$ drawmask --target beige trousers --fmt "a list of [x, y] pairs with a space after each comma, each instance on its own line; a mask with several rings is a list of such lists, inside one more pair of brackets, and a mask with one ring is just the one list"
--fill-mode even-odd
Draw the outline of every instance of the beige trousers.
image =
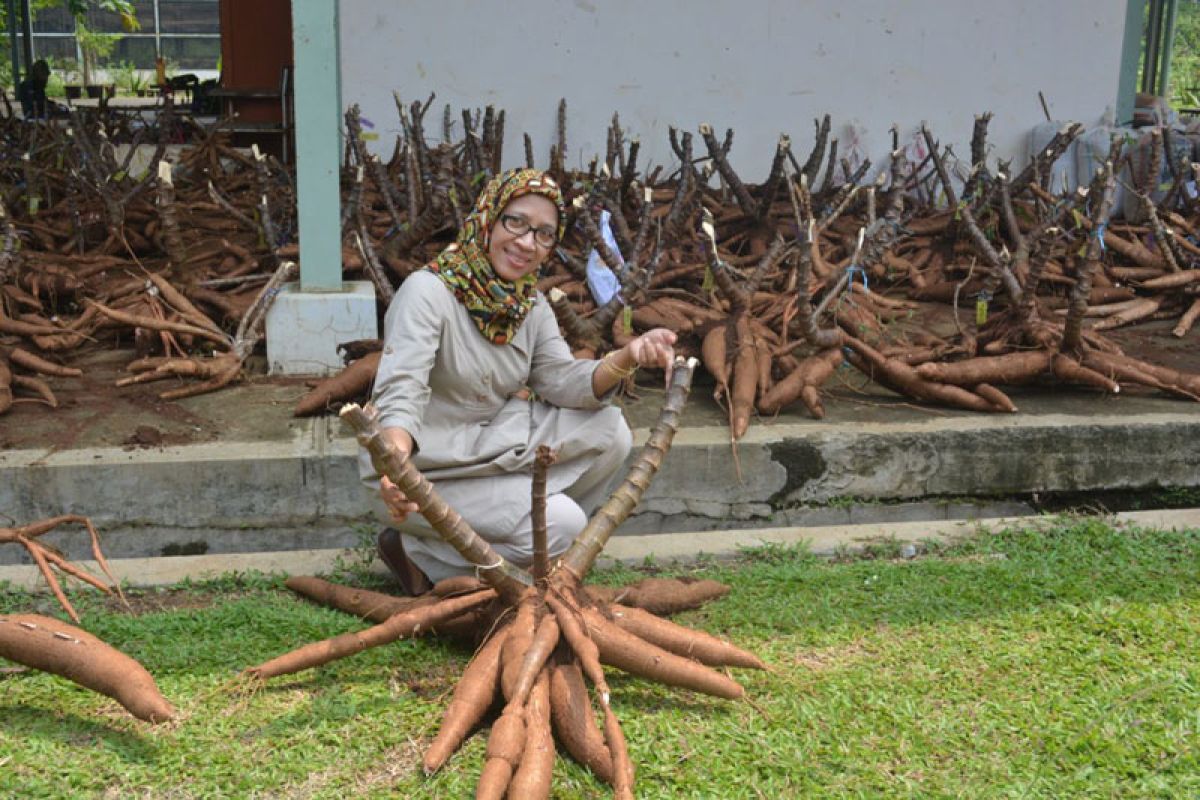
[[[522, 568], [528, 568], [532, 562], [532, 528], [531, 513], [532, 475], [514, 474], [491, 477], [434, 482], [435, 488], [480, 536], [489, 542], [500, 556]], [[565, 552], [586, 524], [588, 517], [609, 495], [624, 473], [623, 468], [632, 443], [629, 428], [623, 424], [614, 446], [596, 458], [576, 481], [562, 491], [548, 496], [546, 506], [548, 551], [551, 560]], [[377, 492], [370, 492], [372, 509], [382, 525], [398, 528], [406, 554], [434, 582], [457, 575], [472, 574], [474, 568], [452, 547], [441, 539], [422, 516], [413, 513], [399, 526], [392, 520]]]

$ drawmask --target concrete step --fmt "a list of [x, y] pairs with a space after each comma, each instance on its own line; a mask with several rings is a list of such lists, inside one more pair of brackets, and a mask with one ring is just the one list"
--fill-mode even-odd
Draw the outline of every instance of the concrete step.
[[[931, 541], [949, 541], [985, 529], [995, 531], [1007, 526], [1036, 524], [1053, 518], [999, 517], [969, 521], [950, 520], [802, 527], [749, 528], [620, 536], [612, 537], [601, 558], [600, 566], [617, 562], [635, 565], [652, 560], [655, 564], [686, 563], [703, 555], [727, 559], [741, 554], [748, 547], [804, 545], [819, 556], [860, 550], [868, 545], [884, 543], [915, 544]], [[372, 551], [360, 549], [325, 548], [268, 552], [211, 554], [188, 556], [113, 559], [110, 564], [117, 579], [133, 586], [160, 586], [174, 584], [186, 579], [199, 580], [233, 572], [261, 571], [266, 573], [327, 574], [343, 565], [362, 564]], [[1109, 516], [1113, 524], [1164, 529], [1200, 529], [1200, 508], [1129, 512]], [[0, 582], [7, 581], [20, 588], [37, 589], [46, 586], [34, 565], [0, 565]], [[81, 565], [99, 575], [95, 561], [80, 560]], [[375, 558], [369, 568], [384, 574], [383, 565]]]
[[[701, 401], [688, 405], [672, 451], [641, 504], [619, 532], [622, 536], [749, 529], [1009, 516], [1033, 512], [1030, 506], [1005, 500], [1042, 494], [1200, 486], [1200, 405], [1158, 398], [1037, 395], [1022, 396], [1019, 415], [979, 415], [874, 403], [861, 409], [844, 403], [821, 422], [794, 416], [756, 422], [734, 450], [718, 413]], [[335, 417], [281, 421], [278, 402], [256, 404], [244, 393], [229, 410], [230, 398], [196, 398], [237, 417], [219, 423], [236, 432], [236, 439], [162, 447], [14, 448], [0, 451], [0, 511], [15, 524], [72, 512], [90, 517], [104, 535], [106, 553], [113, 558], [339, 549], [353, 547], [374, 528], [357, 476], [356, 443]], [[74, 559], [89, 557], [87, 537], [77, 528], [50, 535]], [[657, 413], [657, 397], [625, 408], [640, 439]], [[0, 564], [21, 563], [21, 548], [0, 548]]]

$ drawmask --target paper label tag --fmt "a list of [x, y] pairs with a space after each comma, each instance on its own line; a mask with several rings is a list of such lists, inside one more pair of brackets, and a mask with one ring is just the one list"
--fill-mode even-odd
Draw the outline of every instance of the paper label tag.
[[988, 316], [988, 301], [981, 298], [976, 301], [976, 325], [981, 326], [986, 323]]

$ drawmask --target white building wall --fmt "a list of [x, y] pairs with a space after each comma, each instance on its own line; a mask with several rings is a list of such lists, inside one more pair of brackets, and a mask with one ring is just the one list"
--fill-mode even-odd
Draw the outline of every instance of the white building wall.
[[372, 147], [389, 154], [399, 125], [392, 90], [409, 102], [438, 93], [425, 122], [429, 137], [441, 137], [443, 105], [450, 103], [458, 126], [460, 109], [491, 104], [506, 110], [506, 166], [523, 162], [522, 132], [531, 134], [539, 167], [546, 164], [560, 96], [568, 100], [568, 165], [582, 166], [605, 149], [605, 130], [615, 110], [628, 134], [642, 138], [642, 163], [673, 164], [667, 126], [691, 130], [708, 121], [721, 137], [728, 126], [736, 131], [731, 160], [747, 180], [763, 179], [780, 132], [791, 134], [796, 157], [803, 162], [813, 142], [813, 119], [829, 112], [842, 154], [866, 155], [879, 163], [890, 147], [890, 127], [899, 124], [902, 142], [910, 142], [922, 121], [966, 159], [974, 114], [993, 111], [990, 139], [995, 157], [1025, 159], [1028, 130], [1045, 119], [1037, 94], [1042, 91], [1055, 118], [1094, 123], [1115, 105], [1127, 0], [849, 0], [841, 3], [800, 0], [502, 0], [340, 0], [343, 102], [359, 103], [380, 137]]

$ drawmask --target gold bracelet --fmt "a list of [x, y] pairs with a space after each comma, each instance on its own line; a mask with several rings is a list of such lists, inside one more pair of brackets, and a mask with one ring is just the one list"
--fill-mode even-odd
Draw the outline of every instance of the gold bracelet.
[[614, 352], [610, 352], [601, 359], [600, 365], [609, 370], [612, 375], [621, 380], [631, 377], [637, 370], [639, 365], [635, 362], [634, 366], [624, 369], [617, 366], [614, 362]]

